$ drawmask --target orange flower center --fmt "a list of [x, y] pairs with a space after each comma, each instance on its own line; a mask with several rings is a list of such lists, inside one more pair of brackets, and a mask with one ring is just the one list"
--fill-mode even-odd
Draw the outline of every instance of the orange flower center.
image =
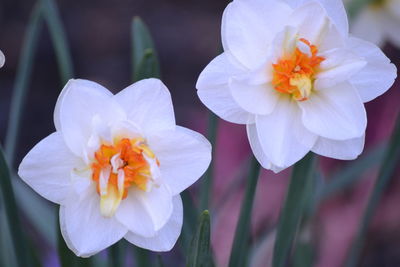
[[152, 174], [151, 161], [159, 167], [159, 163], [154, 154], [150, 149], [143, 138], [136, 138], [132, 139], [124, 138], [116, 141], [114, 145], [102, 144], [99, 149], [95, 152], [94, 156], [95, 160], [91, 165], [92, 173], [92, 180], [97, 183], [97, 191], [101, 198], [100, 206], [102, 215], [108, 217], [112, 216], [119, 205], [121, 200], [127, 197], [129, 187], [134, 186], [139, 189], [145, 191], [149, 191], [151, 186], [152, 178]]
[[299, 43], [302, 48], [296, 47], [293, 53], [282, 57], [276, 64], [273, 64], [273, 76], [272, 83], [275, 90], [281, 93], [291, 95], [296, 101], [303, 101], [307, 100], [312, 91], [315, 76], [318, 71], [320, 63], [326, 59], [318, 55], [318, 50], [316, 46], [310, 44], [310, 42], [302, 38]]

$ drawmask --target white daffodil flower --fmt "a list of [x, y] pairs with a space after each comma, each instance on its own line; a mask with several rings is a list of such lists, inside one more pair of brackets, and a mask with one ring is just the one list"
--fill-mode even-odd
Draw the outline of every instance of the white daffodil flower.
[[[372, 1], [356, 15], [349, 31], [356, 36], [376, 44], [380, 46], [384, 45], [385, 41], [388, 41], [400, 48], [400, 0], [375, 0]], [[345, 2], [350, 2], [350, 0], [346, 0]]]
[[155, 251], [168, 251], [173, 247], [181, 231], [183, 213], [180, 193], [196, 181], [206, 171], [211, 159], [211, 145], [202, 135], [185, 128], [176, 126], [170, 93], [163, 83], [157, 79], [146, 79], [133, 84], [115, 95], [97, 83], [85, 80], [70, 80], [60, 94], [55, 108], [54, 119], [56, 131], [41, 141], [29, 152], [20, 165], [18, 173], [25, 182], [45, 198], [60, 205], [60, 223], [62, 234], [69, 248], [78, 256], [87, 257], [104, 249], [123, 238], [140, 247]]
[[0, 68], [4, 66], [5, 62], [5, 57], [1, 50], [0, 51]]
[[233, 123], [246, 124], [250, 144], [256, 157], [263, 167], [277, 172], [294, 164], [310, 151], [325, 156], [340, 159], [354, 159], [362, 152], [367, 121], [365, 109], [363, 103], [369, 101], [382, 94], [392, 85], [396, 76], [396, 68], [377, 46], [371, 43], [349, 36], [347, 15], [341, 0], [235, 0], [228, 5], [224, 12], [222, 22], [222, 39], [224, 52], [213, 60], [200, 75], [197, 84], [198, 94], [202, 102], [210, 109], [222, 118]]

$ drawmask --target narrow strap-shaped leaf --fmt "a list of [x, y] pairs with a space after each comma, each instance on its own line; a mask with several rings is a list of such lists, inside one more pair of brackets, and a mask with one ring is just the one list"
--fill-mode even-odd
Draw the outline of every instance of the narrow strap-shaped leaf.
[[154, 267], [164, 267], [164, 262], [163, 264], [162, 256], [159, 254], [158, 253], [156, 260], [156, 266]]
[[55, 50], [60, 72], [61, 79], [63, 84], [73, 77], [73, 68], [68, 41], [67, 40], [64, 29], [62, 25], [57, 6], [53, 0], [41, 0], [42, 5], [43, 15], [47, 23], [46, 23], [50, 31], [50, 35], [52, 39]]
[[132, 57], [133, 77], [133, 81], [137, 81], [142, 79], [147, 78], [153, 77], [158, 78], [160, 77], [160, 71], [159, 62], [155, 47], [150, 33], [147, 27], [143, 21], [139, 17], [135, 17], [132, 22]]
[[314, 157], [311, 152], [294, 166], [290, 184], [286, 196], [285, 202], [282, 210], [280, 216], [277, 230], [277, 234], [274, 247], [273, 260], [273, 267], [281, 267], [285, 266], [290, 254], [295, 236], [305, 211], [307, 203], [312, 192], [313, 180]]
[[239, 219], [236, 229], [229, 262], [229, 267], [241, 267], [246, 265], [248, 250], [248, 245], [252, 212], [255, 194], [261, 167], [256, 158], [253, 155], [252, 161], [250, 165], [250, 171], [249, 176], [247, 182], [246, 189], [240, 212]]
[[184, 217], [181, 235], [180, 234], [179, 241], [181, 245], [185, 254], [189, 252], [190, 248], [191, 240], [194, 235], [196, 222], [197, 212], [196, 214], [197, 209], [190, 194], [188, 190], [186, 190], [181, 193], [184, 213]]
[[115, 243], [110, 249], [110, 267], [122, 267], [123, 265], [123, 252], [122, 243], [120, 242]]
[[2, 193], [2, 197], [4, 204], [5, 212], [9, 229], [15, 256], [16, 256], [16, 261], [19, 267], [30, 266], [29, 254], [27, 252], [26, 240], [24, 238], [22, 229], [24, 229], [20, 223], [17, 205], [15, 200], [13, 188], [11, 183], [11, 179], [9, 170], [2, 148], [0, 148], [0, 189]]
[[190, 249], [187, 260], [187, 267], [210, 267], [210, 217], [209, 213], [206, 209], [201, 215], [196, 232], [192, 240]]
[[355, 239], [350, 250], [348, 259], [345, 266], [350, 267], [357, 266], [359, 259], [360, 254], [363, 247], [364, 240], [367, 233], [368, 227], [376, 209], [378, 205], [382, 195], [388, 184], [391, 178], [392, 178], [400, 160], [400, 116], [399, 114], [394, 131], [391, 138], [384, 157], [382, 163], [377, 180], [376, 181], [363, 216]]
[[[213, 172], [214, 168], [213, 161], [211, 161], [210, 165], [202, 179], [201, 187], [200, 206], [200, 210], [204, 210], [209, 209], [210, 195], [211, 197], [212, 190], [213, 176]], [[213, 155], [215, 153], [216, 149], [216, 142], [218, 123], [218, 118], [214, 113], [210, 112], [209, 111], [208, 126], [208, 132], [207, 136], [212, 146], [213, 151]]]
[[41, 12], [41, 8], [40, 4], [36, 4], [32, 12], [25, 35], [20, 59], [18, 65], [16, 80], [13, 90], [13, 94], [11, 103], [10, 112], [5, 141], [5, 152], [11, 168], [13, 167], [16, 145], [16, 141], [19, 135], [20, 122], [24, 107], [28, 84], [30, 80], [31, 76], [33, 63], [35, 58], [35, 54], [38, 42], [40, 31], [42, 25]]
[[318, 194], [317, 199], [322, 200], [326, 199], [338, 192], [342, 191], [344, 189], [349, 187], [361, 179], [363, 174], [368, 170], [372, 168], [377, 166], [382, 160], [384, 156], [386, 150], [387, 144], [380, 144], [372, 149], [367, 153], [335, 173], [329, 178], [329, 181], [322, 189]]
[[146, 267], [151, 266], [151, 261], [150, 256], [147, 250], [137, 247], [134, 248], [134, 253], [137, 265], [137, 267]]

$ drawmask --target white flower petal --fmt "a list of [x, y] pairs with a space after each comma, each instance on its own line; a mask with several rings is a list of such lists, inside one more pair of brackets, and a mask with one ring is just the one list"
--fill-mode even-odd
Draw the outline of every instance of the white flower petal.
[[348, 83], [342, 83], [330, 88], [319, 91], [315, 91], [308, 100], [298, 103], [303, 111], [302, 120], [306, 128], [310, 131], [318, 135], [329, 139], [340, 140], [345, 140], [360, 137], [364, 134], [367, 122], [365, 109], [359, 95], [354, 87]]
[[137, 199], [135, 195], [135, 191], [131, 190], [128, 194], [127, 198], [123, 199], [120, 204], [117, 210], [115, 215], [117, 220], [123, 224], [128, 230], [138, 235], [145, 237], [150, 237], [154, 236], [157, 232], [154, 224], [152, 220], [144, 205]]
[[116, 217], [107, 218], [100, 215], [100, 198], [97, 194], [94, 187], [81, 199], [77, 198], [75, 194], [71, 195], [66, 203], [60, 207], [60, 222], [61, 232], [67, 245], [77, 256], [84, 257], [88, 257], [95, 254], [119, 241], [127, 233], [127, 229], [114, 218]]
[[385, 33], [384, 18], [385, 14], [381, 11], [369, 8], [363, 8], [360, 13], [354, 20], [351, 27], [351, 32], [353, 35], [363, 39], [364, 40], [371, 42], [379, 46], [383, 45], [385, 38]]
[[316, 75], [315, 87], [317, 90], [321, 90], [324, 88], [329, 88], [348, 80], [351, 76], [357, 73], [367, 64], [365, 60], [360, 56], [354, 53], [349, 49], [333, 49], [325, 53], [321, 54], [325, 59], [320, 65], [320, 72]]
[[142, 248], [154, 251], [162, 252], [171, 250], [174, 246], [181, 232], [183, 220], [183, 208], [181, 199], [179, 195], [173, 198], [173, 211], [169, 220], [154, 236], [149, 238], [130, 232], [125, 235], [125, 239], [131, 243]]
[[275, 165], [273, 165], [264, 151], [260, 143], [256, 127], [256, 124], [248, 124], [246, 128], [247, 130], [248, 139], [253, 153], [256, 158], [263, 168], [271, 170], [276, 173], [277, 173], [289, 166], [282, 167], [279, 167]]
[[313, 44], [318, 44], [320, 40], [321, 35], [330, 24], [329, 18], [328, 18], [324, 8], [317, 2], [310, 2], [296, 9], [295, 10], [292, 15], [289, 19], [288, 24], [297, 28], [298, 30], [298, 37], [306, 39]]
[[312, 3], [317, 2], [321, 4], [324, 8], [329, 17], [336, 26], [339, 31], [344, 38], [348, 35], [349, 29], [347, 16], [342, 0], [285, 0], [293, 8], [297, 8], [307, 4], [307, 3], [312, 2]]
[[70, 152], [63, 139], [61, 133], [56, 132], [41, 140], [24, 158], [19, 167], [18, 174], [25, 182], [37, 192], [47, 199], [58, 204], [62, 203], [72, 189], [71, 174], [75, 168], [78, 168], [84, 164], [80, 159]]
[[148, 144], [160, 162], [160, 168], [162, 179], [169, 187], [173, 195], [177, 195], [198, 180], [208, 167], [211, 160], [211, 145], [205, 137], [198, 133], [182, 127], [177, 126], [175, 131], [160, 132], [158, 135], [154, 135], [148, 138]]
[[272, 112], [278, 100], [279, 94], [273, 87], [270, 82], [261, 84], [251, 84], [245, 80], [241, 80], [233, 78], [230, 84], [231, 93], [236, 102], [245, 110], [251, 113], [256, 114], [260, 114], [264, 115]]
[[288, 167], [295, 163], [307, 154], [313, 146], [316, 140], [317, 136], [308, 131], [301, 123], [301, 110], [299, 109], [296, 101], [292, 100], [288, 97], [282, 97], [278, 102], [274, 111], [270, 115], [256, 117], [256, 125], [259, 141], [265, 154], [266, 154], [273, 164], [282, 167]]
[[364, 147], [365, 139], [365, 134], [361, 137], [347, 140], [338, 141], [340, 140], [332, 140], [321, 137], [320, 136], [312, 149], [314, 153], [327, 157], [343, 160], [352, 160], [357, 158], [362, 152]]
[[57, 131], [61, 131], [67, 145], [75, 155], [80, 156], [86, 153], [86, 148], [88, 144], [89, 140], [93, 133], [93, 120], [96, 115], [106, 125], [118, 120], [124, 118], [125, 114], [123, 112], [113, 100], [111, 92], [100, 85], [90, 81], [77, 79], [79, 80], [70, 80], [66, 85], [58, 98], [54, 114], [54, 119]]
[[165, 85], [158, 79], [150, 78], [152, 79], [145, 79], [135, 83], [115, 95], [114, 98], [122, 107], [125, 111], [129, 119], [140, 127], [144, 132], [144, 134], [161, 130], [172, 129], [175, 125], [175, 117], [170, 93]]
[[5, 57], [1, 50], [0, 51], [0, 68], [4, 66], [5, 62]]
[[201, 101], [211, 110], [223, 119], [235, 123], [244, 124], [251, 120], [253, 116], [238, 105], [233, 98], [228, 85], [230, 78], [240, 73], [244, 70], [231, 61], [227, 55], [230, 52], [224, 52], [209, 63], [199, 76], [196, 86], [198, 95]]
[[395, 65], [390, 63], [390, 61], [380, 49], [376, 45], [360, 39], [351, 37], [349, 40], [349, 47], [356, 53], [367, 61], [367, 65], [357, 74], [351, 77], [350, 82], [355, 86], [359, 93], [364, 103], [370, 101], [384, 93], [392, 86], [397, 75], [397, 70]]
[[151, 219], [155, 230], [157, 231], [163, 227], [167, 222], [171, 215], [173, 209], [172, 200], [172, 194], [168, 186], [158, 181], [154, 181], [158, 184], [152, 188], [148, 193], [139, 189], [131, 188], [129, 193], [133, 195], [140, 203], [144, 209]]
[[275, 34], [283, 29], [288, 16], [292, 12], [291, 8], [282, 1], [266, 0], [236, 0], [228, 5], [224, 12], [222, 22], [222, 40], [225, 51], [230, 51], [237, 59], [241, 63], [250, 69], [258, 67], [265, 62], [268, 53], [268, 48]]

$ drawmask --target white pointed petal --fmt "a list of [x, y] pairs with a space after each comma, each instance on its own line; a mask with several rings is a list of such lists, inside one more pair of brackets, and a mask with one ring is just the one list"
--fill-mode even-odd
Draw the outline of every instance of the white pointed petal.
[[380, 49], [375, 45], [357, 38], [349, 38], [349, 45], [352, 50], [359, 55], [364, 57], [368, 64], [357, 74], [351, 77], [350, 82], [355, 86], [364, 102], [370, 101], [384, 93], [392, 86], [397, 75], [397, 70], [395, 65], [390, 63], [390, 61]]
[[173, 211], [169, 220], [153, 237], [144, 237], [138, 234], [132, 232], [128, 232], [125, 237], [126, 240], [135, 245], [148, 250], [162, 252], [171, 250], [174, 246], [181, 232], [183, 220], [183, 208], [181, 199], [179, 195], [173, 198]]
[[337, 141], [339, 140], [332, 140], [320, 137], [319, 137], [312, 150], [315, 153], [327, 157], [343, 160], [352, 160], [357, 158], [362, 152], [364, 147], [365, 139], [365, 134], [361, 137], [347, 140]]
[[295, 10], [289, 20], [288, 24], [295, 27], [298, 31], [298, 37], [306, 39], [313, 44], [318, 44], [321, 36], [323, 32], [330, 22], [324, 9], [318, 2], [310, 2]]
[[329, 17], [335, 25], [343, 37], [347, 37], [349, 30], [347, 15], [343, 4], [342, 0], [284, 0], [293, 8], [298, 8], [307, 4], [308, 3], [313, 3], [317, 2], [322, 5]]
[[164, 130], [173, 128], [175, 125], [175, 117], [170, 93], [167, 87], [158, 79], [151, 78], [139, 81], [126, 88], [114, 96], [114, 98], [122, 107], [125, 111], [129, 119], [139, 126], [144, 132], [144, 134], [150, 133], [156, 131]]
[[260, 66], [266, 59], [268, 55], [268, 47], [277, 32], [281, 31], [289, 15], [292, 11], [291, 8], [282, 1], [266, 0], [239, 0], [233, 2], [228, 5], [224, 12], [222, 22], [222, 40], [225, 51], [230, 51], [237, 60], [248, 68], [252, 69]]
[[3, 53], [2, 52], [1, 50], [0, 52], [0, 68], [4, 66], [5, 62], [5, 57]]
[[303, 112], [302, 117], [302, 122], [308, 130], [320, 136], [330, 139], [339, 140], [343, 140], [355, 138], [362, 136], [364, 134], [367, 122], [365, 109], [359, 95], [354, 87], [348, 83], [342, 83], [330, 88], [314, 92], [307, 101], [299, 102], [299, 104]]
[[256, 127], [256, 124], [248, 124], [246, 127], [247, 131], [248, 139], [253, 153], [256, 158], [263, 168], [271, 170], [277, 173], [290, 166], [285, 166], [279, 167], [275, 165], [273, 165], [264, 151], [260, 143]]
[[116, 217], [106, 218], [100, 215], [100, 198], [97, 194], [94, 187], [81, 199], [77, 198], [75, 195], [71, 195], [67, 203], [66, 203], [60, 207], [60, 222], [61, 232], [67, 245], [77, 256], [84, 257], [88, 257], [97, 253], [112, 245], [118, 241], [127, 233], [127, 229], [114, 218]]
[[123, 112], [113, 100], [111, 92], [100, 85], [90, 81], [77, 79], [79, 80], [70, 80], [66, 85], [58, 98], [54, 114], [54, 119], [57, 130], [62, 132], [65, 142], [72, 152], [79, 156], [86, 153], [86, 148], [95, 128], [99, 128], [94, 119], [96, 117], [105, 125], [107, 125], [124, 118], [125, 114]]
[[170, 190], [167, 185], [160, 182], [156, 181], [157, 185], [155, 186], [148, 192], [143, 191], [139, 189], [132, 189], [129, 193], [133, 194], [134, 196], [140, 203], [153, 222], [154, 228], [157, 231], [163, 227], [166, 224], [170, 217], [173, 209], [172, 200], [172, 195]]
[[351, 34], [362, 39], [373, 43], [379, 46], [382, 46], [385, 40], [385, 33], [384, 18], [385, 14], [382, 12], [374, 10], [370, 8], [363, 8], [360, 13], [354, 20], [351, 27]]
[[354, 53], [349, 49], [334, 49], [320, 55], [326, 59], [320, 64], [320, 72], [316, 75], [315, 88], [318, 90], [322, 90], [325, 88], [329, 88], [348, 80], [353, 75], [359, 72], [367, 64], [365, 60], [360, 56]]
[[205, 137], [198, 133], [182, 127], [177, 126], [175, 131], [160, 132], [158, 135], [154, 135], [148, 138], [148, 144], [160, 162], [160, 170], [163, 181], [168, 185], [173, 195], [177, 195], [198, 180], [207, 169], [211, 160], [211, 145]]
[[286, 97], [282, 97], [277, 104], [276, 108], [271, 114], [264, 116], [257, 116], [256, 121], [257, 133], [263, 150], [274, 165], [285, 167], [290, 166], [295, 163], [307, 154], [311, 149], [315, 142], [317, 137], [306, 129], [301, 122], [301, 111], [298, 107], [296, 101], [290, 99]]
[[223, 119], [234, 123], [245, 124], [251, 119], [252, 115], [239, 106], [233, 98], [228, 85], [230, 78], [243, 72], [245, 70], [233, 62], [229, 59], [228, 52], [224, 52], [209, 63], [199, 76], [196, 86], [198, 95], [203, 104]]
[[42, 196], [51, 201], [59, 204], [62, 203], [72, 188], [71, 178], [71, 174], [75, 168], [82, 167], [83, 163], [79, 158], [72, 154], [65, 144], [61, 134], [57, 132], [55, 132], [42, 140], [27, 154], [20, 164], [18, 172], [19, 176], [31, 187]]
[[256, 114], [261, 114], [263, 115], [271, 113], [275, 107], [278, 99], [278, 92], [275, 90], [270, 82], [261, 84], [250, 84], [247, 80], [232, 79], [230, 86], [231, 92], [236, 102], [245, 110], [251, 113]]
[[121, 201], [120, 205], [117, 210], [115, 215], [117, 220], [123, 224], [128, 230], [138, 235], [145, 237], [151, 237], [155, 235], [157, 231], [151, 218], [144, 205], [137, 199], [135, 195], [135, 191], [130, 190], [127, 197]]

